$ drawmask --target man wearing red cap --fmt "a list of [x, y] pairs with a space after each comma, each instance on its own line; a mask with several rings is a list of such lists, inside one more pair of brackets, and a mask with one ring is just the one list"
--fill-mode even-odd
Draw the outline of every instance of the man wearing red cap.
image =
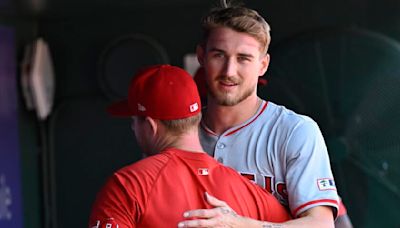
[[157, 65], [145, 69], [139, 72], [131, 82], [128, 94], [128, 99], [114, 104], [108, 110], [112, 115], [124, 117], [132, 117], [132, 129], [140, 146], [148, 157], [144, 159], [121, 169], [112, 175], [99, 193], [94, 204], [90, 218], [89, 227], [93, 228], [158, 227], [177, 227], [179, 222], [184, 218], [184, 212], [189, 209], [204, 208], [212, 208], [206, 201], [213, 202], [215, 196], [226, 202], [229, 206], [220, 208], [220, 213], [236, 217], [243, 221], [263, 225], [257, 220], [278, 222], [287, 221], [290, 217], [285, 208], [271, 195], [230, 168], [223, 166], [203, 151], [198, 136], [198, 127], [201, 117], [201, 104], [195, 83], [187, 72], [177, 67], [166, 65]]

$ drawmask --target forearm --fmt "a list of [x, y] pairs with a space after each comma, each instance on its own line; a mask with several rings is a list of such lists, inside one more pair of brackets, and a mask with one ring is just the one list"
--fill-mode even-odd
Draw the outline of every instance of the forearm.
[[286, 227], [285, 223], [273, 223], [262, 221], [257, 220], [245, 217], [243, 217], [241, 218], [242, 222], [241, 225], [236, 227], [256, 228], [282, 228]]
[[296, 227], [301, 228], [303, 227], [308, 228], [312, 227], [321, 228], [334, 228], [334, 219], [331, 206], [317, 206], [309, 209], [299, 215], [299, 218], [287, 221], [283, 223], [274, 223], [252, 219], [247, 217], [240, 216], [227, 205], [226, 203], [206, 194], [208, 202], [216, 208], [210, 209], [199, 209], [185, 212], [184, 216], [186, 220], [179, 223], [177, 227], [229, 227], [233, 228], [235, 227], [242, 228], [240, 227], [253, 228], [287, 228]]
[[259, 228], [313, 228], [311, 227], [320, 228], [334, 228], [334, 221], [331, 208], [323, 206], [317, 206], [319, 207], [312, 208], [301, 214], [299, 218], [298, 218], [281, 223], [273, 223], [262, 221], [260, 221], [244, 217], [241, 217], [241, 226], [236, 227]]
[[260, 227], [265, 228], [313, 228], [311, 227], [320, 228], [334, 228], [334, 222], [329, 220], [316, 218], [315, 217], [305, 216], [307, 217], [303, 217], [291, 220], [280, 224], [264, 222]]
[[323, 220], [319, 221], [318, 219], [307, 217], [304, 217], [295, 219], [282, 223], [273, 223], [262, 221], [260, 221], [248, 218], [242, 218], [242, 225], [236, 226], [238, 227], [255, 228], [305, 228], [310, 228], [314, 227], [319, 228], [325, 227], [328, 228], [332, 228], [334, 227], [333, 222], [325, 221]]

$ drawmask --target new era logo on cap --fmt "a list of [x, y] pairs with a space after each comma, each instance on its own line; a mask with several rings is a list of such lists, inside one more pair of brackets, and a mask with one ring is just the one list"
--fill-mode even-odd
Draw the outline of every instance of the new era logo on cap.
[[146, 111], [146, 108], [142, 105], [139, 103], [136, 105], [138, 106], [138, 110], [143, 112]]

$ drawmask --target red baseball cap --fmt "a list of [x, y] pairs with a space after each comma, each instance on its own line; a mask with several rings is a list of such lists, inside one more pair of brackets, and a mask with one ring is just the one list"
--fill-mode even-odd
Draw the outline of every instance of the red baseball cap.
[[201, 103], [196, 84], [190, 74], [178, 67], [169, 65], [154, 65], [140, 70], [134, 77], [130, 84], [128, 92], [128, 99], [114, 103], [106, 109], [111, 115], [119, 117], [140, 116], [148, 116], [155, 119], [166, 120], [170, 120], [181, 119], [196, 115], [201, 111]]

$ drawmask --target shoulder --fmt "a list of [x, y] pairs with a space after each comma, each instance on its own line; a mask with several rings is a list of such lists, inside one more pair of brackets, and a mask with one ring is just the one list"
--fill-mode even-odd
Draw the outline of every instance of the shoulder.
[[272, 102], [269, 101], [268, 104], [267, 109], [270, 113], [268, 114], [273, 115], [286, 120], [290, 120], [294, 122], [302, 122], [313, 121], [311, 118], [305, 115], [297, 113], [294, 111], [285, 107], [286, 106], [276, 104]]
[[144, 207], [148, 191], [150, 192], [160, 173], [163, 168], [169, 161], [168, 154], [158, 154], [143, 159], [120, 169], [111, 175], [99, 193], [98, 199], [105, 201], [106, 198], [111, 202], [121, 201], [122, 202], [134, 201], [143, 207]]
[[279, 105], [269, 102], [268, 106], [270, 107], [269, 116], [270, 120], [274, 126], [271, 131], [275, 130], [281, 138], [286, 146], [286, 151], [293, 152], [298, 151], [302, 148], [311, 148], [315, 147], [322, 148], [324, 147], [324, 140], [320, 129], [317, 123], [313, 119], [308, 116], [297, 113], [283, 106]]
[[135, 179], [133, 180], [141, 179], [145, 179], [150, 180], [148, 179], [156, 178], [156, 176], [168, 163], [171, 159], [171, 154], [168, 150], [155, 155], [150, 156], [122, 168], [113, 175], [116, 176], [120, 179]]
[[284, 106], [275, 104], [275, 103], [269, 101], [266, 111], [263, 114], [265, 121], [271, 121], [274, 125], [279, 126], [279, 130], [285, 130], [289, 133], [295, 130], [306, 131], [312, 130], [319, 129], [318, 125], [313, 119], [308, 116], [301, 114], [297, 113], [294, 111], [289, 109]]
[[111, 219], [117, 224], [123, 227], [135, 227], [133, 224], [140, 220], [142, 214], [146, 208], [146, 203], [150, 192], [159, 174], [165, 165], [169, 162], [170, 153], [162, 153], [141, 160], [130, 165], [124, 167], [117, 171], [110, 177], [108, 179], [106, 183], [99, 192], [93, 205], [90, 221], [91, 227], [101, 221], [107, 221]]

